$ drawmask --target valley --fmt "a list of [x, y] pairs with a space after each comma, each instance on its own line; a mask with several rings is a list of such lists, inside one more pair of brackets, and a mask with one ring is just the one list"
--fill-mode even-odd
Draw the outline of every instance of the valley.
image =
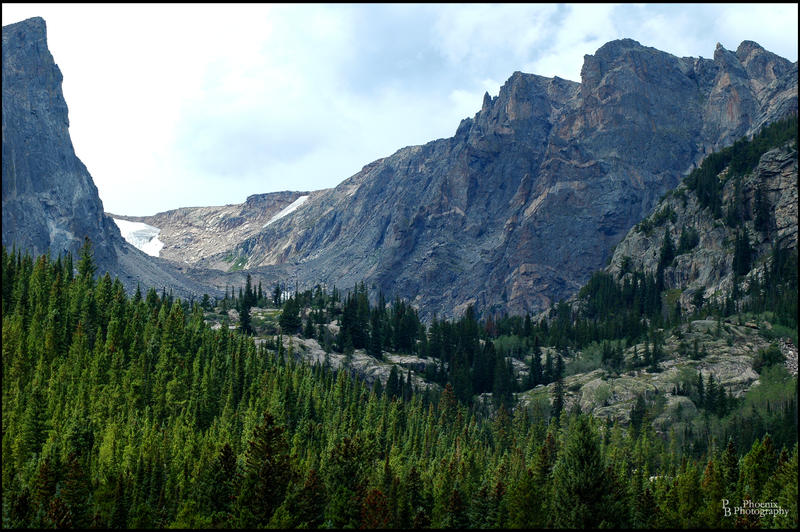
[[[798, 185], [797, 65], [747, 40], [733, 52], [718, 44], [711, 58], [678, 57], [626, 38], [611, 41], [584, 57], [580, 82], [516, 72], [447, 138], [404, 148], [368, 164], [333, 188], [309, 191], [254, 192], [241, 204], [183, 207], [144, 217], [106, 213], [91, 175], [73, 150], [60, 70], [48, 49], [45, 20], [36, 17], [3, 27], [3, 510], [3, 528], [797, 528]], [[769, 503], [774, 512], [731, 516], [720, 510], [720, 501]]]

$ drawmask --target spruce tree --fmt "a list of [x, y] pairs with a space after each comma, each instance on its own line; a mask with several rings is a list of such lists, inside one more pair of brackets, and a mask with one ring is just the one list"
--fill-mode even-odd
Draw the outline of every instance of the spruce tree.
[[670, 265], [675, 256], [675, 248], [668, 228], [665, 229], [659, 254], [659, 267], [663, 268]]
[[539, 345], [539, 340], [538, 336], [534, 336], [533, 343], [533, 347], [531, 357], [531, 362], [528, 380], [528, 387], [532, 388], [544, 382], [543, 369], [541, 359], [541, 348]]
[[82, 279], [91, 281], [93, 278], [97, 268], [93, 258], [92, 244], [87, 235], [84, 240], [84, 244], [80, 250], [79, 255], [79, 261], [77, 266], [79, 277]]
[[557, 355], [555, 374], [555, 382], [553, 390], [553, 398], [551, 418], [552, 418], [557, 426], [559, 424], [564, 405], [564, 392], [563, 383], [564, 363], [561, 354]]
[[270, 413], [265, 413], [260, 424], [255, 427], [245, 455], [244, 471], [238, 503], [239, 509], [239, 526], [244, 528], [263, 527], [268, 523], [273, 513], [283, 501], [292, 473], [288, 444], [285, 435], [285, 428], [279, 424]]
[[610, 515], [610, 509], [616, 502], [611, 480], [608, 476], [601, 454], [599, 438], [594, 427], [586, 416], [580, 414], [570, 428], [564, 451], [559, 456], [553, 471], [553, 517], [555, 526], [561, 528], [578, 528], [585, 529], [612, 526], [618, 523], [620, 516]]

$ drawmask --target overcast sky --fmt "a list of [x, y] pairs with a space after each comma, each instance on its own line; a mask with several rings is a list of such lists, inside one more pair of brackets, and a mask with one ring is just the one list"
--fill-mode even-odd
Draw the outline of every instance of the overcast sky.
[[453, 135], [460, 121], [479, 111], [485, 90], [494, 96], [514, 70], [579, 81], [583, 58], [610, 40], [627, 37], [678, 56], [712, 57], [717, 42], [734, 51], [743, 40], [753, 40], [777, 54], [796, 62], [798, 45], [797, 4], [659, 4], [649, 5], [447, 4], [347, 5], [81, 4], [2, 4], [3, 25], [39, 15], [47, 21], [49, 48], [64, 75], [63, 90], [69, 108], [70, 130], [75, 150], [93, 176], [106, 210], [118, 214], [147, 215], [177, 207], [241, 203], [251, 194], [282, 190], [313, 190], [335, 186], [368, 163], [402, 148]]

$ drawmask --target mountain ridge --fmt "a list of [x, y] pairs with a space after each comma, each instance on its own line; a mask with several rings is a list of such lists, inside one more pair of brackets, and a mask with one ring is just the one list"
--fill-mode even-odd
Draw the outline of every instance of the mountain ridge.
[[[679, 58], [624, 38], [607, 44], [585, 58], [581, 83], [515, 72], [494, 99], [485, 94], [481, 111], [459, 123], [454, 136], [400, 149], [389, 156], [375, 161], [293, 214], [240, 243], [232, 252], [245, 267], [265, 277], [291, 276], [303, 284], [323, 283], [349, 287], [363, 279], [375, 290], [422, 302], [421, 293], [427, 293], [424, 314], [456, 315], [471, 304], [489, 312], [505, 311], [516, 313], [541, 310], [578, 289], [609, 258], [611, 249], [649, 209], [709, 152], [797, 109], [797, 66], [746, 40], [735, 53], [718, 46], [713, 59]], [[230, 250], [199, 262], [204, 267], [223, 268]]]
[[[46, 25], [41, 18], [4, 27], [3, 200], [3, 243], [29, 248], [34, 252], [78, 250], [85, 234], [93, 240], [99, 266], [121, 276], [129, 291], [138, 282], [173, 287], [182, 294], [218, 293], [243, 278], [241, 273], [224, 271], [244, 269], [268, 284], [281, 281], [307, 288], [318, 284], [348, 287], [365, 280], [372, 293], [404, 298], [419, 306], [423, 317], [458, 315], [471, 305], [488, 314], [538, 312], [575, 292], [609, 259], [612, 249], [664, 193], [672, 189], [708, 153], [785, 115], [797, 112], [797, 66], [746, 40], [733, 52], [718, 46], [712, 59], [677, 57], [628, 39], [612, 40], [584, 59], [580, 83], [514, 71], [494, 98], [485, 93], [480, 111], [460, 122], [453, 136], [402, 149], [370, 163], [332, 189], [309, 193], [309, 199], [286, 217], [274, 218], [304, 193], [252, 195], [241, 207], [180, 209], [162, 213], [162, 220], [191, 212], [198, 217], [219, 216], [213, 224], [203, 219], [204, 230], [180, 230], [134, 216], [172, 236], [164, 241], [168, 261], [148, 257], [124, 242], [115, 224], [106, 216], [88, 171], [74, 154], [68, 131], [67, 107], [61, 91], [61, 74], [46, 46]], [[216, 240], [208, 238], [210, 225], [217, 234]]]

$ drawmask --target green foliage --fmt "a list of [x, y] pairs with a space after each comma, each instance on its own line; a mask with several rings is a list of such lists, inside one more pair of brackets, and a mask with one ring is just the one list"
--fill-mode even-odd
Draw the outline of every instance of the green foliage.
[[677, 219], [677, 215], [670, 205], [668, 205], [655, 214], [643, 220], [637, 224], [636, 229], [637, 231], [646, 235], [646, 236], [650, 236], [655, 228], [663, 225], [668, 220], [673, 224]]
[[298, 333], [302, 324], [300, 313], [300, 308], [296, 298], [290, 297], [285, 301], [279, 322], [283, 333], [291, 335]]
[[718, 152], [712, 153], [705, 158], [699, 168], [695, 169], [685, 180], [687, 187], [696, 192], [698, 200], [703, 208], [709, 208], [714, 217], [718, 218], [722, 216], [721, 194], [723, 182], [718, 175], [727, 167], [728, 171], [724, 179], [735, 179], [744, 175], [755, 167], [763, 154], [770, 149], [780, 146], [790, 140], [797, 141], [797, 114], [764, 127], [760, 133], [754, 136], [752, 140], [743, 139], [736, 141], [733, 145]]
[[764, 368], [783, 363], [785, 361], [785, 357], [781, 352], [777, 344], [773, 343], [768, 348], [759, 350], [752, 363], [753, 369], [760, 374]]
[[735, 274], [741, 276], [747, 274], [750, 270], [753, 258], [753, 249], [751, 245], [749, 235], [746, 229], [736, 233], [735, 237], [733, 263], [733, 269]]
[[278, 508], [284, 499], [289, 482], [293, 474], [285, 432], [285, 428], [277, 424], [275, 419], [270, 413], [266, 413], [261, 423], [255, 427], [246, 452], [242, 482], [237, 503], [240, 513], [239, 522], [241, 528], [264, 527], [270, 520], [274, 511]]
[[245, 255], [244, 257], [232, 257], [232, 263], [228, 270], [229, 271], [242, 271], [247, 263], [248, 259]]
[[[721, 417], [710, 413], [709, 432], [717, 442], [731, 434], [734, 450], [729, 457], [714, 450], [672, 449], [673, 437], [656, 435], [648, 421], [659, 411], [656, 401], [634, 408], [634, 433], [613, 422], [604, 427], [587, 417], [568, 414], [556, 390], [552, 413], [547, 396], [525, 407], [508, 402], [515, 392], [507, 357], [542, 351], [538, 341], [561, 341], [581, 323], [567, 306], [555, 310], [572, 329], [500, 319], [495, 330], [520, 337], [499, 349], [472, 310], [454, 322], [436, 320], [427, 331], [417, 327], [412, 349], [437, 359], [445, 385], [442, 393], [419, 393], [410, 388], [408, 375], [397, 371], [393, 391], [379, 394], [348, 374], [294, 362], [281, 342], [259, 342], [237, 331], [206, 327], [201, 307], [152, 290], [130, 299], [112, 279], [65, 275], [66, 260], [32, 259], [3, 250], [3, 527], [223, 528], [228, 527], [409, 527], [682, 526], [710, 524], [723, 487], [774, 498], [794, 513], [770, 526], [796, 525], [796, 382], [780, 364], [762, 368], [761, 383]], [[367, 304], [365, 342], [378, 329], [382, 345], [409, 342], [394, 333], [415, 320], [411, 308], [397, 302], [372, 324], [373, 309]], [[337, 315], [347, 302], [317, 290], [291, 296], [313, 321]], [[563, 346], [541, 364], [543, 381], [562, 383]], [[595, 353], [611, 366], [624, 342], [620, 337], [595, 343]], [[494, 391], [499, 408], [490, 412], [471, 402], [473, 390]], [[600, 279], [594, 295], [625, 300], [625, 290]], [[646, 474], [675, 477], [677, 483], [648, 482]], [[657, 352], [664, 341], [654, 334], [648, 340], [648, 352]], [[702, 378], [704, 395], [719, 384]], [[475, 372], [486, 367], [492, 379]]]
[[662, 243], [659, 254], [658, 268], [662, 269], [665, 267], [670, 265], [675, 256], [675, 247], [668, 229], [666, 227], [664, 233], [662, 240]]
[[620, 502], [614, 488], [613, 472], [607, 468], [601, 452], [600, 439], [588, 418], [580, 415], [573, 423], [563, 452], [559, 457], [554, 467], [553, 474], [554, 526], [561, 528], [591, 528], [619, 526], [623, 520], [621, 515], [614, 511]]
[[688, 252], [695, 248], [699, 243], [699, 235], [697, 231], [694, 227], [683, 227], [679, 239], [678, 248], [676, 253], [680, 255]]

